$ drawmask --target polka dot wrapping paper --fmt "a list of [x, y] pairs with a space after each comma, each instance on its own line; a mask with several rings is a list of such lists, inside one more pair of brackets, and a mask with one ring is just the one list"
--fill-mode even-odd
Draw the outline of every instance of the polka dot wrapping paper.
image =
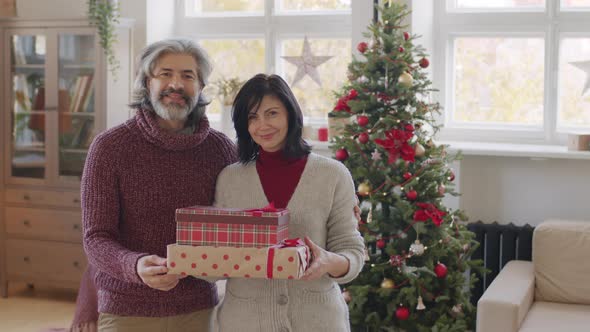
[[278, 246], [262, 248], [226, 247], [200, 246], [194, 246], [171, 244], [167, 248], [167, 263], [170, 274], [217, 277], [245, 278], [282, 279], [300, 279], [309, 263], [310, 253], [308, 247], [303, 244], [298, 244], [292, 247], [282, 247]]

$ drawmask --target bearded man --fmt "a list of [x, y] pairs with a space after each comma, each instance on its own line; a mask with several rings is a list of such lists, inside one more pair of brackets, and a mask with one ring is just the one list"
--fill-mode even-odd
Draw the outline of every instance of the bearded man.
[[213, 203], [216, 178], [224, 167], [236, 161], [235, 146], [226, 136], [210, 127], [204, 110], [208, 102], [201, 93], [212, 70], [206, 51], [188, 39], [167, 39], [148, 46], [141, 52], [134, 89], [132, 108], [136, 109], [136, 115], [125, 123], [101, 133], [91, 145], [86, 162], [81, 184], [84, 237], [83, 241], [89, 262], [96, 270], [95, 281], [98, 294], [98, 331], [210, 331], [211, 310], [218, 302], [215, 284], [199, 279], [166, 274], [166, 245], [175, 242], [175, 208], [193, 205], [209, 205]]

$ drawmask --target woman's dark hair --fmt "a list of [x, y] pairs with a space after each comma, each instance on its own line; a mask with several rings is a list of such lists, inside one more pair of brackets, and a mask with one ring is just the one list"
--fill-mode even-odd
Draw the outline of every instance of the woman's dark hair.
[[278, 98], [285, 107], [288, 113], [288, 130], [286, 138], [286, 142], [283, 152], [284, 156], [290, 158], [300, 158], [310, 153], [311, 147], [302, 139], [303, 117], [299, 104], [288, 85], [280, 76], [276, 75], [257, 74], [246, 82], [239, 91], [234, 100], [232, 118], [237, 135], [238, 147], [238, 151], [240, 162], [245, 164], [256, 160], [258, 156], [259, 148], [258, 144], [253, 140], [248, 130], [248, 118], [251, 110], [258, 108], [264, 96], [272, 95]]

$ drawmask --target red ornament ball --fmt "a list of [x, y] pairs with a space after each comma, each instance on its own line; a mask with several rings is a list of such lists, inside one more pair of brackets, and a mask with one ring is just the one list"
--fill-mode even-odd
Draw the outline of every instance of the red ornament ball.
[[335, 152], [335, 158], [340, 161], [345, 161], [347, 158], [348, 160], [349, 155], [347, 150], [343, 148], [339, 149]]
[[385, 242], [383, 239], [379, 239], [378, 241], [377, 239], [376, 245], [378, 249], [382, 249], [385, 248], [386, 243]]
[[455, 177], [455, 175], [453, 171], [451, 169], [450, 172], [448, 179], [450, 181], [454, 181]]
[[425, 58], [422, 58], [419, 62], [420, 67], [425, 68], [427, 68], [429, 65], [429, 60]]
[[358, 138], [358, 140], [361, 144], [365, 144], [369, 142], [369, 135], [366, 133], [361, 133]]
[[412, 176], [413, 175], [409, 172], [407, 172], [403, 174], [403, 178], [406, 180], [409, 180]]
[[360, 53], [364, 53], [366, 52], [368, 48], [368, 44], [365, 42], [361, 42], [357, 45], [357, 49]]
[[409, 317], [410, 313], [408, 308], [402, 306], [397, 308], [395, 313], [397, 318], [400, 320], [407, 320]]
[[447, 267], [443, 264], [442, 263], [438, 263], [434, 268], [434, 271], [437, 277], [440, 278], [445, 278], [448, 272], [448, 271]]
[[367, 116], [361, 115], [359, 116], [357, 116], [357, 123], [360, 125], [358, 126], [365, 127], [369, 122], [369, 118]]
[[403, 32], [404, 40], [405, 40], [407, 41], [410, 37], [409, 33], [407, 32]]
[[417, 191], [413, 190], [411, 190], [406, 193], [406, 197], [409, 198], [407, 199], [413, 201], [417, 199], [418, 195]]
[[406, 50], [404, 48], [400, 46], [398, 49], [399, 52], [402, 53]]

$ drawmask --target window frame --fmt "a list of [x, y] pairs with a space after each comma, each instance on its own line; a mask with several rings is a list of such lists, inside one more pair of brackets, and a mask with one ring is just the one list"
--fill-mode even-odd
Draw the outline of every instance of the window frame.
[[[373, 0], [362, 4], [357, 1], [351, 0], [351, 10], [313, 11], [296, 12], [288, 11], [274, 11], [278, 6], [278, 0], [265, 0], [265, 10], [261, 15], [227, 13], [196, 15], [189, 10], [196, 0], [177, 0], [175, 26], [174, 31], [177, 35], [181, 35], [196, 39], [229, 39], [249, 37], [263, 38], [265, 47], [265, 72], [284, 75], [284, 65], [281, 56], [281, 41], [296, 38], [302, 39], [306, 35], [309, 39], [322, 38], [351, 38], [351, 45], [354, 53], [356, 44], [361, 41], [363, 32], [370, 23], [373, 9]], [[315, 127], [325, 126], [327, 122], [327, 115], [325, 119], [315, 118], [310, 118], [305, 122]], [[220, 122], [222, 118], [217, 114], [211, 114], [208, 119], [217, 127], [223, 127]]]
[[[433, 81], [438, 91], [433, 97], [443, 106], [443, 113], [437, 116], [437, 120], [444, 125], [439, 135], [442, 140], [451, 141], [469, 141], [536, 144], [565, 144], [568, 132], [589, 131], [588, 127], [558, 125], [559, 100], [559, 68], [560, 44], [563, 39], [575, 36], [590, 37], [590, 24], [583, 21], [590, 22], [590, 11], [574, 10], [561, 10], [559, 0], [546, 0], [545, 7], [538, 10], [530, 9], [521, 11], [488, 9], [482, 10], [463, 9], [459, 10], [451, 8], [452, 0], [434, 1], [433, 58], [434, 57]], [[541, 127], [518, 125], [481, 125], [452, 122], [452, 116], [454, 92], [454, 68], [453, 39], [461, 36], [478, 36], [485, 37], [540, 36], [544, 38], [544, 67], [543, 122]]]

